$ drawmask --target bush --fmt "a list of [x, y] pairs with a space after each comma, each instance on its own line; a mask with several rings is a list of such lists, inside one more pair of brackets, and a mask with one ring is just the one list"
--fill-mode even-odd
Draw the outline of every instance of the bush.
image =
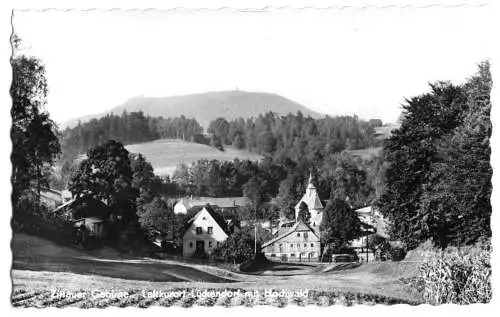
[[403, 244], [394, 242], [390, 242], [384, 239], [376, 242], [379, 242], [375, 245], [372, 246], [375, 250], [374, 254], [376, 259], [380, 261], [400, 261], [405, 258], [407, 253], [406, 248]]
[[401, 261], [405, 258], [407, 253], [406, 248], [404, 245], [400, 244], [391, 244], [389, 251], [390, 253], [390, 260], [395, 261]]
[[430, 304], [452, 303], [457, 304], [488, 303], [491, 299], [492, 293], [490, 277], [491, 276], [490, 253], [489, 247], [482, 246], [481, 248], [463, 250], [451, 248], [437, 254], [429, 260], [423, 263], [419, 268], [419, 275], [411, 282], [422, 294], [425, 301]]

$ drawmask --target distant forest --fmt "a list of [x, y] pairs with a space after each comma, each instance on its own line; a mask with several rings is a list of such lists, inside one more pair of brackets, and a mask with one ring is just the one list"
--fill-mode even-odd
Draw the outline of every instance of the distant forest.
[[381, 146], [381, 141], [374, 137], [374, 128], [382, 125], [382, 120], [376, 119], [367, 121], [361, 120], [356, 116], [346, 116], [326, 117], [319, 119], [303, 116], [300, 111], [295, 115], [291, 114], [280, 116], [272, 112], [268, 112], [255, 118], [244, 119], [240, 118], [229, 122], [223, 118], [219, 118], [211, 122], [208, 128], [211, 138], [211, 145], [222, 150], [225, 145], [231, 145], [239, 149], [245, 149], [249, 151], [272, 157], [278, 161], [289, 159], [297, 163], [308, 162], [320, 162], [330, 155], [346, 150], [364, 149], [362, 148]]
[[207, 130], [208, 136], [203, 135], [203, 128], [196, 120], [184, 117], [168, 118], [146, 116], [142, 111], [138, 112], [124, 112], [120, 115], [109, 114], [103, 117], [66, 129], [62, 133], [62, 147], [63, 157], [70, 160], [95, 146], [104, 144], [109, 139], [118, 141], [125, 145], [169, 138], [213, 145], [212, 146], [224, 151], [224, 146], [231, 145], [238, 149], [243, 149], [281, 160], [287, 158], [297, 162], [305, 160], [320, 160], [332, 153], [338, 153], [345, 149], [351, 150], [382, 145], [373, 135], [374, 128], [383, 124], [381, 120], [364, 121], [355, 116], [326, 117], [321, 119], [314, 119], [310, 117], [305, 117], [300, 113], [280, 116], [272, 112], [246, 119], [240, 118], [229, 122], [223, 118], [219, 118], [211, 122]]
[[103, 144], [109, 140], [116, 140], [125, 145], [129, 144], [145, 142], [156, 140], [162, 138], [170, 138], [181, 139], [189, 141], [196, 141], [196, 136], [201, 136], [203, 129], [195, 119], [189, 119], [183, 116], [175, 118], [166, 118], [145, 116], [143, 112], [124, 112], [120, 115], [109, 114], [99, 119], [93, 119], [87, 123], [79, 124], [72, 128], [66, 128], [62, 134], [62, 151], [65, 158], [72, 159], [79, 154], [86, 153], [88, 149]]

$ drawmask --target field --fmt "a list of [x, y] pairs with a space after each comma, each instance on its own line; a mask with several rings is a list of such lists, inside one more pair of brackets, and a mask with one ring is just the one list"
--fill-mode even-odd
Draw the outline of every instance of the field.
[[152, 165], [156, 175], [172, 175], [178, 165], [182, 163], [188, 164], [200, 159], [217, 160], [225, 161], [232, 160], [236, 158], [243, 160], [247, 159], [252, 160], [257, 160], [262, 159], [260, 155], [246, 151], [237, 149], [230, 146], [226, 146], [224, 151], [220, 151], [212, 147], [202, 144], [188, 142], [184, 142], [179, 140], [159, 140], [155, 141], [125, 146], [128, 151], [134, 153], [142, 153]]
[[[351, 268], [344, 265], [318, 265], [276, 264], [265, 271], [252, 274], [245, 274], [226, 268], [209, 265], [170, 260], [158, 260], [124, 255], [110, 249], [88, 252], [62, 247], [40, 238], [17, 233], [13, 240], [14, 256], [12, 274], [13, 283], [12, 304], [17, 307], [75, 306], [85, 308], [91, 307], [126, 306], [148, 307], [154, 305], [164, 306], [221, 305], [225, 306], [240, 305], [273, 305], [280, 306], [291, 305], [374, 304], [378, 303], [393, 304], [399, 303], [418, 304], [422, 302], [398, 279], [406, 273], [387, 264], [372, 263]], [[220, 292], [210, 297], [206, 291]], [[104, 298], [97, 295], [106, 293], [111, 296]], [[154, 293], [147, 294], [158, 290], [165, 294]], [[279, 293], [284, 290], [295, 294]], [[271, 291], [279, 292], [273, 295]], [[126, 293], [130, 295], [120, 297]]]
[[356, 150], [350, 150], [345, 152], [347, 152], [351, 155], [355, 157], [359, 157], [364, 160], [369, 159], [374, 156], [380, 156], [382, 153], [382, 147], [376, 147], [374, 148], [368, 148]]

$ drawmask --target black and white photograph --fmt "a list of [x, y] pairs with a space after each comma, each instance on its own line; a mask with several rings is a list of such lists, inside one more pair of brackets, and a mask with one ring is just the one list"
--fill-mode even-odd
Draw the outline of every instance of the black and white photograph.
[[5, 147], [9, 157], [10, 187], [5, 190], [10, 199], [10, 224], [11, 271], [10, 305], [16, 312], [25, 308], [96, 308], [129, 307], [142, 308], [247, 307], [368, 306], [470, 304], [491, 304], [495, 289], [492, 285], [492, 198], [493, 182], [491, 92], [495, 83], [493, 50], [492, 1], [398, 4], [381, 5], [284, 6], [135, 8], [10, 8], [11, 32], [2, 39], [11, 43], [9, 143]]

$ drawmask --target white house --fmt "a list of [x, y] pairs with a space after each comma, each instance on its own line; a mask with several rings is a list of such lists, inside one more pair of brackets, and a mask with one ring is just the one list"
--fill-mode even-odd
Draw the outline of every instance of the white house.
[[229, 234], [227, 225], [223, 217], [207, 205], [188, 221], [185, 232], [183, 236], [183, 257], [191, 257], [199, 253], [203, 253], [210, 255], [216, 247], [226, 240]]
[[187, 214], [188, 207], [187, 209], [186, 204], [182, 198], [181, 200], [176, 203], [174, 207], [174, 214]]

